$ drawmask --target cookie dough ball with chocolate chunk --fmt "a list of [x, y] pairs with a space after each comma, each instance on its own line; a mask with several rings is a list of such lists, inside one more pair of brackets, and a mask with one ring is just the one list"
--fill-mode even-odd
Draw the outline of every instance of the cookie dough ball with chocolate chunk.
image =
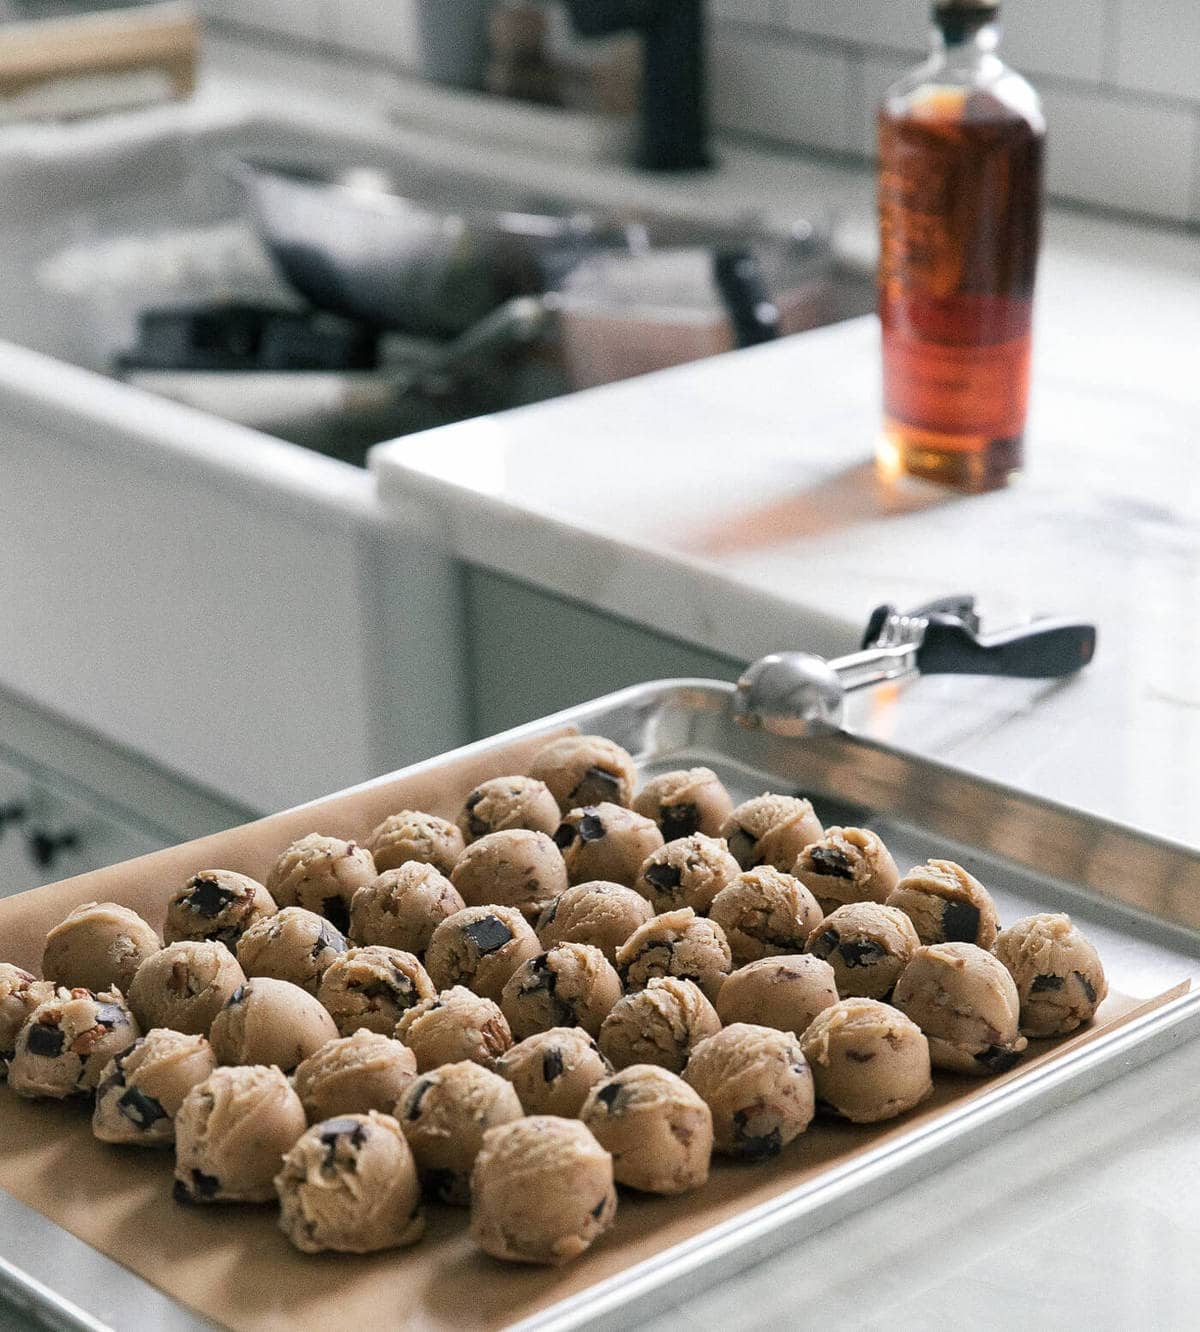
[[636, 768], [630, 755], [615, 742], [599, 736], [566, 736], [551, 742], [538, 752], [530, 766], [529, 775], [545, 784], [553, 795], [562, 814], [583, 806], [607, 803], [623, 806], [630, 805], [637, 779]]
[[315, 995], [327, 968], [348, 949], [347, 940], [329, 920], [302, 907], [285, 907], [274, 915], [265, 918], [250, 927], [236, 943], [237, 957], [247, 976], [271, 978], [290, 982]]
[[215, 940], [176, 942], [151, 955], [139, 968], [129, 989], [129, 1005], [142, 1028], [164, 1027], [186, 1034], [208, 1035], [213, 1021], [235, 991], [246, 983], [246, 976], [236, 959], [226, 946]]
[[600, 950], [590, 945], [565, 943], [539, 954], [522, 964], [504, 987], [500, 1005], [516, 1040], [556, 1026], [578, 1026], [594, 1037], [598, 1034], [601, 1024], [622, 994], [621, 982], [616, 972]]
[[468, 1060], [490, 1069], [513, 1044], [511, 1030], [499, 1007], [494, 1001], [475, 994], [461, 986], [455, 986], [415, 1006], [403, 1015], [396, 1027], [395, 1037], [413, 1051], [419, 1072], [427, 1072], [444, 1064]]
[[0, 1077], [3, 1077], [4, 1061], [13, 1051], [19, 1031], [37, 1007], [55, 996], [57, 989], [53, 982], [36, 978], [33, 974], [10, 963], [0, 963]]
[[329, 1041], [299, 1064], [295, 1071], [294, 1084], [310, 1122], [375, 1110], [391, 1113], [398, 1099], [417, 1076], [416, 1054], [397, 1040], [362, 1028], [351, 1035]]
[[882, 999], [890, 995], [899, 977], [914, 955], [920, 942], [911, 920], [897, 907], [868, 902], [850, 904], [838, 908], [816, 926], [808, 937], [807, 948], [809, 953], [828, 962], [833, 969], [839, 994], [843, 997], [862, 997]]
[[366, 945], [380, 945], [418, 954], [424, 953], [435, 929], [443, 920], [464, 909], [465, 903], [449, 879], [431, 865], [413, 861], [384, 873], [355, 892], [351, 903], [350, 934], [356, 942]]
[[544, 782], [528, 776], [511, 776], [491, 779], [477, 786], [468, 796], [458, 819], [458, 825], [468, 843], [495, 832], [518, 829], [525, 829], [552, 835], [560, 822], [561, 812], [554, 796]]
[[793, 1033], [751, 1024], [734, 1024], [701, 1042], [694, 1051], [682, 1076], [707, 1103], [712, 1115], [716, 1151], [746, 1161], [762, 1161], [778, 1155], [783, 1148], [806, 1130], [814, 1114], [814, 1080]]
[[643, 1192], [670, 1196], [701, 1187], [707, 1180], [713, 1146], [713, 1126], [711, 1110], [697, 1092], [676, 1074], [656, 1065], [640, 1064], [623, 1069], [593, 1088], [579, 1116], [600, 1144], [612, 1154], [615, 1181]]
[[379, 873], [412, 861], [430, 864], [446, 876], [450, 874], [465, 846], [463, 835], [456, 825], [437, 816], [419, 811], [405, 810], [390, 816], [374, 829], [367, 841]]
[[46, 937], [42, 968], [45, 979], [67, 988], [86, 988], [96, 992], [114, 987], [126, 993], [142, 961], [161, 950], [162, 945], [158, 935], [137, 913], [116, 903], [84, 903], [71, 911]]
[[511, 1083], [526, 1113], [534, 1115], [557, 1115], [568, 1118], [577, 1117], [591, 1087], [611, 1072], [612, 1068], [592, 1037], [577, 1028], [557, 1027], [536, 1033], [515, 1045], [496, 1061], [495, 1071]]
[[418, 1077], [400, 1098], [394, 1111], [412, 1150], [427, 1195], [439, 1201], [459, 1205], [469, 1204], [471, 1171], [486, 1129], [521, 1118], [524, 1112], [511, 1082], [476, 1063], [468, 1061], [444, 1065]]
[[801, 1040], [801, 1048], [812, 1070], [820, 1107], [855, 1123], [871, 1123], [893, 1118], [913, 1108], [932, 1091], [930, 1052], [927, 1039], [916, 1024], [893, 1006], [866, 998], [845, 998], [819, 1014]]
[[172, 898], [167, 911], [164, 938], [167, 943], [189, 940], [215, 939], [234, 949], [245, 931], [260, 920], [274, 915], [277, 909], [275, 902], [262, 884], [248, 876], [228, 870], [203, 870], [192, 877]]
[[799, 797], [767, 793], [738, 805], [723, 823], [720, 833], [743, 870], [766, 864], [789, 873], [802, 849], [823, 837], [824, 831], [809, 800]]
[[329, 919], [344, 935], [348, 929], [350, 904], [356, 890], [375, 878], [379, 872], [370, 851], [354, 842], [313, 833], [291, 844], [276, 861], [266, 880], [266, 888], [280, 908], [297, 905]]
[[543, 950], [537, 937], [521, 913], [513, 907], [481, 905], [467, 908], [449, 917], [435, 929], [425, 954], [425, 965], [435, 985], [442, 990], [462, 985], [487, 998], [499, 1001], [505, 985], [520, 965]]
[[639, 813], [655, 821], [668, 842], [700, 833], [710, 837], [717, 837], [724, 822], [733, 809], [732, 799], [719, 779], [711, 769], [700, 767], [668, 772], [651, 779], [633, 801], [633, 808]]
[[600, 804], [574, 809], [566, 815], [553, 840], [560, 849], [572, 885], [599, 879], [630, 886], [635, 884], [646, 858], [665, 844], [656, 824], [631, 810], [614, 804]]
[[488, 1255], [511, 1261], [560, 1266], [578, 1257], [614, 1223], [617, 1206], [612, 1157], [581, 1122], [552, 1116], [530, 1116], [488, 1130], [475, 1162], [471, 1182], [471, 1237]]
[[969, 942], [989, 951], [994, 944], [999, 926], [994, 902], [983, 885], [958, 864], [945, 860], [931, 860], [926, 864], [915, 868], [902, 878], [887, 900], [887, 905], [901, 909], [912, 921], [922, 944], [945, 942]]
[[652, 1064], [676, 1073], [682, 1072], [695, 1045], [721, 1029], [721, 1022], [713, 1006], [694, 982], [673, 977], [657, 977], [650, 980], [645, 989], [627, 995], [616, 1004], [602, 1025], [599, 1038], [601, 1050], [615, 1068], [621, 1069], [640, 1064]]
[[715, 999], [731, 966], [730, 949], [721, 927], [711, 920], [698, 916], [690, 907], [656, 916], [639, 928], [617, 952], [618, 971], [626, 989], [632, 992], [645, 988], [654, 976], [671, 976], [694, 981], [711, 1001]]
[[802, 952], [810, 932], [821, 921], [821, 912], [815, 899], [799, 880], [770, 866], [761, 866], [741, 873], [719, 892], [710, 909], [711, 918], [721, 926], [728, 940], [735, 965], [741, 965], [768, 956]]
[[723, 840], [699, 833], [668, 843], [650, 854], [643, 863], [633, 888], [652, 903], [656, 914], [688, 906], [702, 914], [709, 912], [714, 899], [739, 874], [739, 868]]
[[83, 987], [60, 992], [35, 1009], [17, 1036], [14, 1051], [9, 1065], [8, 1078], [12, 1090], [22, 1097], [63, 1099], [95, 1090], [108, 1063], [136, 1042], [141, 1031], [118, 991], [104, 991], [94, 995]]
[[834, 970], [825, 960], [809, 954], [794, 954], [763, 958], [733, 971], [726, 979], [717, 1000], [716, 1010], [721, 1022], [727, 1025], [746, 1023], [775, 1028], [801, 1036], [819, 1013], [839, 1000]]
[[552, 838], [545, 833], [518, 829], [489, 834], [472, 843], [457, 861], [450, 880], [468, 906], [498, 904], [517, 908], [530, 920], [535, 919], [548, 904], [568, 887], [567, 869], [562, 854]]
[[269, 1202], [277, 1199], [273, 1181], [282, 1159], [308, 1127], [302, 1104], [284, 1074], [276, 1067], [252, 1066], [220, 1067], [188, 1093], [176, 1117], [176, 1153], [174, 1198], [183, 1203], [236, 1202]]
[[928, 1039], [933, 1066], [953, 1071], [978, 1075], [1002, 1072], [1012, 1067], [1028, 1042], [1019, 1032], [1019, 998], [1015, 983], [999, 959], [969, 943], [945, 943], [920, 947], [897, 982], [892, 1003], [919, 1026]]
[[338, 1035], [333, 1019], [312, 995], [289, 982], [266, 978], [253, 978], [235, 991], [212, 1024], [210, 1038], [219, 1063], [227, 1065], [275, 1065], [289, 1073], [305, 1059]]
[[418, 959], [411, 953], [380, 946], [365, 946], [350, 949], [332, 963], [323, 976], [317, 996], [334, 1021], [341, 1035], [348, 1036], [361, 1027], [385, 1035], [392, 1033], [401, 1016], [418, 1002], [435, 997], [437, 989]]
[[539, 941], [545, 949], [564, 942], [586, 943], [600, 948], [610, 962], [615, 962], [617, 950], [637, 928], [651, 918], [654, 912], [649, 902], [634, 890], [612, 882], [588, 881], [568, 889], [548, 905], [539, 917], [536, 926]]
[[422, 1236], [426, 1224], [420, 1209], [420, 1191], [411, 1151], [394, 1117], [374, 1111], [347, 1115], [317, 1123], [299, 1138], [285, 1156], [274, 1184], [280, 1203], [279, 1227], [296, 1248], [308, 1254], [328, 1251], [362, 1254], [411, 1245]]
[[795, 862], [793, 873], [814, 895], [824, 914], [830, 913], [839, 906], [858, 901], [885, 902], [899, 880], [899, 872], [892, 856], [880, 838], [872, 830], [835, 826], [827, 829], [823, 838], [804, 848]]
[[218, 1064], [211, 1046], [203, 1036], [187, 1035], [156, 1027], [106, 1065], [97, 1088], [92, 1130], [97, 1138], [108, 1143], [154, 1147], [174, 1143], [176, 1116], [190, 1090], [210, 1076]]
[[1104, 969], [1095, 948], [1064, 913], [1044, 913], [1025, 918], [999, 933], [994, 952], [1015, 980], [1019, 996], [1021, 1030], [1030, 1037], [1048, 1037], [1067, 1033], [1090, 1021], [1109, 991]]

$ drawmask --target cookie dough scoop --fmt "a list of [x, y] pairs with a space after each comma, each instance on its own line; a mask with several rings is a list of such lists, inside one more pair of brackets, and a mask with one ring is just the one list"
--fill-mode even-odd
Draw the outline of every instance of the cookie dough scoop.
[[700, 1187], [707, 1181], [713, 1145], [713, 1116], [702, 1097], [678, 1075], [654, 1064], [633, 1065], [611, 1076], [592, 1089], [579, 1117], [601, 1145], [612, 1154], [615, 1181], [648, 1194], [677, 1195]]
[[2, 1077], [6, 1059], [13, 1053], [18, 1033], [35, 1009], [41, 1004], [56, 996], [57, 988], [52, 981], [39, 979], [29, 972], [10, 963], [0, 963], [0, 1075]]
[[1109, 991], [1104, 969], [1096, 949], [1065, 913], [1044, 913], [1024, 918], [999, 933], [994, 952], [1015, 980], [1019, 997], [1021, 1030], [1029, 1037], [1049, 1037], [1068, 1033], [1091, 1020]]
[[644, 989], [654, 976], [671, 976], [694, 981], [711, 1001], [715, 999], [732, 964], [730, 949], [721, 927], [713, 921], [699, 916], [689, 907], [656, 916], [638, 929], [617, 952], [617, 963], [620, 976], [628, 992]]
[[413, 1051], [420, 1072], [427, 1072], [444, 1064], [468, 1060], [490, 1069], [494, 1068], [497, 1059], [513, 1045], [511, 1030], [497, 1003], [460, 986], [456, 986], [439, 993], [435, 998], [422, 1001], [406, 1012], [397, 1024], [394, 1036]]
[[614, 1223], [617, 1206], [612, 1157], [581, 1122], [550, 1116], [530, 1116], [487, 1130], [473, 1168], [471, 1184], [471, 1237], [483, 1250], [494, 1257], [510, 1261], [558, 1266], [579, 1257]]
[[915, 1107], [932, 1092], [929, 1044], [919, 1027], [907, 1016], [888, 1004], [865, 998], [847, 998], [819, 1013], [801, 1040], [801, 1048], [812, 1070], [819, 1107], [854, 1123], [874, 1123], [895, 1117]]
[[279, 907], [299, 906], [327, 918], [343, 935], [348, 931], [350, 903], [356, 890], [376, 877], [379, 871], [369, 850], [353, 841], [312, 833], [292, 843], [277, 859], [266, 880], [265, 887]]
[[161, 950], [162, 943], [152, 927], [133, 910], [112, 902], [80, 904], [47, 934], [41, 971], [46, 979], [66, 988], [85, 988], [97, 992], [114, 988], [127, 992], [142, 961]]
[[104, 1067], [97, 1090], [93, 1116], [93, 1133], [102, 1141], [115, 1144], [154, 1147], [175, 1142], [175, 1118], [190, 1090], [211, 1075], [218, 1064], [209, 1042], [201, 1035], [186, 1035], [161, 1028], [152, 1029]]
[[495, 832], [516, 829], [526, 829], [552, 835], [560, 822], [561, 814], [557, 801], [545, 783], [533, 777], [519, 775], [491, 779], [482, 783], [471, 791], [458, 818], [458, 825], [468, 843]]
[[807, 940], [807, 951], [832, 965], [840, 997], [864, 997], [882, 1000], [890, 995], [900, 975], [916, 953], [920, 943], [916, 929], [907, 915], [896, 907], [869, 902], [840, 906], [813, 929]]
[[612, 1072], [612, 1066], [600, 1051], [595, 1040], [579, 1028], [556, 1027], [532, 1035], [515, 1045], [496, 1061], [495, 1071], [511, 1083], [525, 1112], [531, 1115], [554, 1115], [576, 1119], [592, 1086]]
[[334, 960], [324, 973], [316, 997], [333, 1019], [340, 1035], [351, 1035], [361, 1027], [385, 1035], [391, 1034], [402, 1015], [417, 1004], [436, 995], [437, 990], [425, 969], [413, 953], [380, 946], [353, 947]]
[[249, 927], [237, 942], [236, 948], [238, 961], [248, 977], [262, 977], [287, 981], [316, 996], [322, 978], [331, 964], [346, 952], [349, 945], [344, 935], [326, 918], [302, 907], [285, 907], [273, 915], [264, 918]]
[[372, 831], [367, 843], [380, 873], [412, 861], [431, 864], [444, 875], [449, 875], [464, 849], [465, 843], [462, 833], [456, 825], [435, 815], [419, 811], [405, 810], [389, 816]]
[[636, 883], [646, 858], [664, 845], [662, 835], [655, 823], [630, 809], [609, 802], [571, 809], [554, 834], [554, 842], [561, 852], [571, 884], [600, 880], [632, 886]]
[[464, 909], [465, 903], [449, 879], [432, 865], [411, 861], [397, 868], [386, 871], [356, 891], [351, 901], [350, 935], [358, 944], [380, 945], [417, 954], [424, 953], [437, 926], [450, 916]]
[[801, 1037], [818, 1014], [838, 1001], [835, 973], [829, 963], [811, 954], [796, 954], [763, 958], [733, 971], [727, 978], [717, 999], [716, 1011], [723, 1024], [746, 1023], [775, 1028]]
[[563, 815], [577, 807], [606, 803], [629, 806], [637, 780], [636, 768], [630, 755], [618, 744], [601, 736], [566, 736], [550, 742], [536, 754], [530, 765], [529, 776], [544, 783], [553, 795]]
[[703, 1098], [712, 1113], [716, 1151], [751, 1163], [770, 1159], [806, 1130], [814, 1115], [814, 1080], [794, 1034], [752, 1024], [734, 1024], [701, 1042], [693, 1052], [682, 1077]]
[[618, 974], [599, 949], [585, 944], [565, 943], [539, 954], [522, 964], [504, 987], [500, 1005], [517, 1040], [556, 1026], [578, 1026], [592, 1036], [598, 1035], [602, 1023], [623, 993]]
[[999, 926], [996, 908], [986, 888], [962, 867], [952, 861], [935, 859], [913, 869], [903, 877], [887, 899], [887, 905], [898, 908], [910, 917], [922, 944], [945, 942], [969, 942], [989, 951], [995, 942]]
[[827, 829], [823, 838], [804, 848], [798, 857], [792, 871], [813, 894], [824, 914], [829, 914], [839, 906], [858, 901], [885, 902], [899, 881], [899, 872], [892, 856], [878, 835], [868, 829], [834, 826]]
[[676, 977], [657, 977], [651, 979], [645, 988], [622, 998], [604, 1020], [599, 1037], [600, 1049], [617, 1069], [643, 1064], [660, 1066], [674, 1073], [682, 1072], [693, 1048], [702, 1040], [720, 1030], [721, 1021], [709, 1000], [694, 982]]
[[808, 845], [823, 838], [824, 831], [810, 801], [804, 798], [770, 793], [764, 793], [737, 806], [721, 826], [720, 833], [743, 870], [766, 864], [789, 873], [800, 852]]
[[426, 1195], [439, 1201], [457, 1205], [469, 1204], [471, 1171], [486, 1129], [521, 1118], [524, 1112], [513, 1085], [498, 1074], [469, 1061], [444, 1065], [417, 1078], [401, 1096], [394, 1111], [416, 1160]]
[[723, 840], [698, 833], [669, 843], [651, 853], [643, 863], [633, 888], [651, 903], [656, 914], [689, 906], [702, 915], [708, 913], [716, 896], [737, 877], [740, 869]]
[[421, 1238], [426, 1224], [420, 1208], [420, 1191], [411, 1151], [394, 1117], [374, 1111], [342, 1116], [317, 1123], [301, 1135], [285, 1156], [273, 1183], [280, 1202], [279, 1227], [296, 1248], [308, 1254], [328, 1251], [361, 1254], [408, 1246]]
[[934, 1067], [975, 1075], [1004, 1072], [1014, 1066], [1028, 1042], [1019, 1033], [1019, 997], [1015, 983], [999, 959], [970, 943], [946, 943], [919, 947], [897, 983], [892, 1003], [921, 1027], [928, 1040]]
[[190, 878], [172, 898], [168, 906], [164, 935], [166, 944], [186, 940], [214, 939], [234, 950], [243, 933], [257, 922], [275, 914], [277, 907], [264, 885], [246, 875], [223, 869], [202, 870]]
[[435, 985], [442, 990], [462, 985], [489, 999], [499, 1001], [505, 985], [519, 966], [542, 951], [537, 937], [521, 912], [514, 908], [497, 905], [468, 907], [449, 917], [435, 929], [425, 955], [425, 965]]
[[276, 1199], [274, 1180], [282, 1156], [288, 1152], [308, 1127], [302, 1104], [284, 1074], [273, 1066], [220, 1067], [188, 1093], [176, 1117], [175, 1200], [186, 1203], [237, 1202], [270, 1202]]
[[726, 789], [714, 772], [705, 766], [684, 770], [676, 770], [661, 774], [648, 781], [633, 801], [633, 808], [639, 813], [655, 821], [667, 842], [701, 833], [716, 838], [724, 821], [733, 810], [733, 802]]
[[210, 1039], [219, 1063], [226, 1065], [274, 1065], [290, 1073], [305, 1059], [338, 1035], [333, 1019], [311, 994], [288, 982], [267, 978], [253, 978], [234, 992], [212, 1024]]
[[600, 948], [608, 960], [615, 963], [617, 950], [637, 928], [651, 918], [654, 912], [649, 902], [634, 890], [618, 884], [602, 881], [589, 881], [569, 888], [546, 907], [537, 920], [536, 929], [541, 946], [547, 949], [564, 942], [584, 943]]
[[539, 831], [516, 829], [488, 834], [473, 842], [458, 859], [451, 876], [452, 885], [468, 906], [498, 904], [517, 908], [532, 922], [550, 902], [568, 888], [568, 873], [562, 854], [551, 836]]
[[93, 993], [81, 987], [69, 991], [60, 991], [36, 1008], [18, 1034], [8, 1073], [9, 1086], [20, 1097], [61, 1099], [88, 1094], [97, 1087], [107, 1063], [134, 1044], [141, 1032], [118, 990]]
[[182, 1033], [207, 1035], [216, 1016], [235, 991], [246, 983], [246, 975], [229, 949], [220, 942], [207, 940], [175, 942], [152, 954], [140, 966], [129, 989], [129, 1004], [142, 1029], [165, 1027]]
[[737, 874], [717, 895], [710, 908], [711, 918], [721, 926], [729, 943], [734, 964], [740, 966], [767, 956], [802, 952], [809, 935], [822, 918], [820, 908], [808, 889], [793, 876], [766, 865]]
[[350, 1035], [329, 1041], [297, 1066], [293, 1082], [310, 1123], [349, 1114], [365, 1114], [372, 1109], [391, 1114], [397, 1101], [416, 1077], [417, 1066], [414, 1052], [393, 1038], [363, 1028]]

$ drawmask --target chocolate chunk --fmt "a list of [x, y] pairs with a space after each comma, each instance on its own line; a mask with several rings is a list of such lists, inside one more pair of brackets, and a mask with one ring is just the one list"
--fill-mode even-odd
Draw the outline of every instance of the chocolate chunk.
[[26, 1046], [29, 1053], [37, 1056], [51, 1058], [59, 1056], [65, 1048], [65, 1035], [59, 1027], [38, 1022], [30, 1026]]
[[624, 1086], [616, 1081], [611, 1081], [600, 1087], [596, 1094], [597, 1100], [604, 1104], [610, 1114], [616, 1113], [616, 1106], [625, 1091]]
[[329, 950], [337, 954], [343, 954], [347, 949], [347, 942], [344, 936], [330, 924], [323, 920], [318, 935], [310, 953], [313, 959], [319, 958], [322, 952]]
[[542, 1065], [543, 1080], [547, 1083], [552, 1082], [562, 1075], [565, 1068], [562, 1051], [556, 1047], [544, 1051]]
[[846, 1055], [847, 1059], [855, 1063], [864, 1064], [871, 1062], [875, 1057], [875, 1052], [864, 1052], [853, 1050], [847, 1050]]
[[429, 1078], [423, 1078], [414, 1086], [411, 1100], [405, 1117], [410, 1121], [414, 1121], [419, 1118], [421, 1104], [425, 1096], [434, 1084], [433, 1080]]
[[1019, 1054], [1010, 1048], [996, 1045], [992, 1045], [974, 1055], [974, 1060], [992, 1072], [997, 1073], [1008, 1071], [1018, 1062]]
[[775, 1127], [765, 1134], [753, 1134], [748, 1131], [750, 1112], [746, 1110], [738, 1110], [733, 1116], [734, 1139], [738, 1149], [738, 1155], [747, 1160], [760, 1161], [779, 1155], [782, 1149], [782, 1139], [779, 1127]]
[[538, 922], [539, 929], [550, 924], [556, 918], [559, 902], [559, 898], [555, 897], [543, 912]]
[[810, 953], [822, 959], [827, 959], [841, 941], [839, 933], [835, 930], [831, 929], [822, 932], [807, 948]]
[[234, 891], [223, 887], [214, 879], [197, 877], [192, 880], [191, 888], [187, 896], [187, 902], [190, 908], [202, 916], [209, 919], [214, 918], [239, 895]]
[[583, 778], [571, 794], [570, 798], [574, 807], [593, 805], [607, 802], [620, 804], [620, 782], [618, 777], [605, 769], [594, 766], [588, 769]]
[[848, 856], [839, 848], [818, 845], [809, 850], [806, 857], [813, 872], [827, 876], [851, 880], [854, 876], [854, 868]]
[[1096, 1004], [1097, 993], [1094, 987], [1087, 977], [1082, 972], [1076, 971], [1072, 973], [1077, 979], [1082, 987], [1090, 1004]]
[[361, 1147], [368, 1135], [368, 1127], [354, 1119], [346, 1117], [329, 1120], [321, 1125], [320, 1141], [326, 1146], [327, 1150], [324, 1166], [331, 1169], [336, 1163], [338, 1144], [347, 1138], [352, 1149]]
[[333, 924], [344, 935], [349, 929], [349, 911], [345, 900], [340, 896], [333, 896], [323, 900], [321, 914]]
[[603, 1213], [609, 1200], [607, 1194], [594, 1206], [590, 1213], [593, 1218], [599, 1219]]
[[730, 852], [743, 870], [753, 868], [757, 861], [757, 839], [744, 829], [738, 827], [726, 841]]
[[553, 840], [560, 850], [566, 850], [574, 841], [577, 836], [575, 826], [568, 822], [562, 822], [554, 833]]
[[659, 821], [664, 840], [668, 842], [694, 835], [699, 829], [700, 817], [697, 805], [693, 803], [676, 804], [660, 806], [660, 816]]
[[127, 1025], [129, 1019], [124, 1009], [117, 1005], [105, 1003], [98, 1006], [95, 1019], [98, 1024], [110, 1029], [117, 1026]]
[[130, 1087], [116, 1100], [119, 1111], [140, 1129], [146, 1130], [159, 1120], [167, 1118], [167, 1113], [156, 1099], [145, 1094], [135, 1087]]
[[193, 1198], [207, 1200], [213, 1199], [221, 1187], [218, 1178], [204, 1173], [196, 1169], [191, 1170], [192, 1180], [191, 1191]]
[[947, 900], [944, 906], [942, 916], [942, 927], [945, 941], [974, 943], [977, 938], [980, 921], [980, 909], [969, 902]]
[[664, 863], [656, 863], [649, 866], [644, 872], [644, 877], [656, 888], [663, 892], [672, 892], [680, 886], [682, 879], [682, 871], [675, 866]]
[[1061, 990], [1064, 985], [1064, 978], [1056, 975], [1048, 974], [1042, 974], [1034, 977], [1029, 988], [1030, 994]]
[[474, 811], [484, 797], [484, 792], [475, 789], [468, 797], [464, 807], [468, 817], [468, 828], [473, 838], [479, 838], [491, 832], [491, 825], [483, 819], [475, 815]]
[[837, 951], [848, 969], [873, 965], [887, 956], [886, 949], [876, 942], [869, 940], [845, 940], [840, 943]]
[[421, 1178], [424, 1194], [429, 1199], [441, 1202], [451, 1202], [462, 1197], [461, 1185], [462, 1181], [459, 1173], [447, 1168], [430, 1168], [421, 1172]]
[[605, 828], [602, 819], [593, 813], [585, 813], [579, 822], [578, 828], [579, 836], [584, 843], [600, 840], [605, 834]]
[[482, 956], [500, 949], [514, 938], [512, 931], [497, 917], [489, 915], [473, 922], [463, 928], [462, 934], [478, 951]]
[[225, 1007], [231, 1007], [244, 1001], [247, 991], [247, 985], [241, 985], [234, 990], [226, 1002]]

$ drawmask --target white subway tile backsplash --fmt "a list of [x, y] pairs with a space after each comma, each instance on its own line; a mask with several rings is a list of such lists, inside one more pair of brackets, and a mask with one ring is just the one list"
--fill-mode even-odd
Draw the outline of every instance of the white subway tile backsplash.
[[1046, 73], [1079, 80], [1097, 82], [1101, 79], [1104, 65], [1107, 7], [1103, 0], [1004, 0], [1001, 11], [1003, 34], [1001, 53], [1006, 61], [1025, 73]]
[[911, 61], [903, 57], [869, 56], [862, 62], [862, 102], [856, 109], [852, 131], [856, 136], [855, 150], [864, 156], [874, 158], [877, 151], [875, 113], [887, 89], [911, 67]]
[[931, 8], [929, 0], [786, 0], [786, 18], [790, 27], [798, 32], [822, 36], [856, 44], [890, 47], [915, 52], [925, 50]]
[[418, 0], [318, 0], [333, 12], [335, 24], [335, 43], [344, 49], [364, 54], [415, 73], [419, 65], [419, 37], [417, 21]]
[[775, 22], [779, 17], [779, 0], [711, 0], [711, 9], [713, 16], [719, 20], [725, 20], [749, 23], [768, 24]]
[[1169, 96], [1200, 100], [1200, 4], [1195, 0], [1119, 0], [1117, 24], [1116, 81], [1125, 88], [1160, 93]]

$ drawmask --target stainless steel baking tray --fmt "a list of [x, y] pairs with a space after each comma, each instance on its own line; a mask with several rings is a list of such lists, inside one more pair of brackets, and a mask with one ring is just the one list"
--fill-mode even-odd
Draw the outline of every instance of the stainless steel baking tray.
[[[794, 739], [742, 728], [734, 719], [734, 686], [706, 680], [673, 680], [634, 687], [460, 750], [483, 755], [509, 741], [568, 726], [609, 736], [632, 752], [643, 775], [704, 763], [718, 772], [738, 799], [770, 789], [811, 795], [824, 822], [866, 824], [883, 835], [902, 869], [938, 853], [958, 859], [990, 886], [1004, 921], [1037, 910], [1067, 909], [1097, 943], [1114, 990], [1147, 1001], [1200, 974], [1200, 853], [841, 731]], [[528, 1329], [629, 1326], [629, 1306], [636, 1300], [639, 1320], [789, 1245], [1054, 1107], [1070, 1100], [1200, 1033], [1200, 991], [1195, 989], [968, 1102], [774, 1199], [554, 1306], [518, 1326]], [[173, 1330], [208, 1326], [191, 1312], [24, 1205], [0, 1191], [0, 1289], [25, 1318], [57, 1328], [153, 1327]], [[417, 766], [435, 771], [443, 758]]]

